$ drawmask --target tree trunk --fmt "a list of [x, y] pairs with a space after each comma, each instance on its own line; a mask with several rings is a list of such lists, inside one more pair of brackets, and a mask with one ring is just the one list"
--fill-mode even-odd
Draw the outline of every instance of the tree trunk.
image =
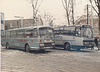
[[[99, 20], [99, 35], [100, 33], [100, 4], [98, 7], [99, 11], [98, 9], [99, 12], [98, 14]], [[100, 0], [99, 1], [100, 3]]]
[[70, 25], [69, 16], [67, 9], [66, 11], [67, 17], [68, 25]]
[[99, 15], [99, 35], [100, 33], [100, 13]]

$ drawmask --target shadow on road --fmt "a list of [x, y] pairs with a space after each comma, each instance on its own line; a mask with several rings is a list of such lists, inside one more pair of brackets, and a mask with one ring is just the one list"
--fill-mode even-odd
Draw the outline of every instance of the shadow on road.
[[[51, 53], [53, 51], [45, 50], [32, 50], [28, 53], [38, 54], [44, 54]], [[17, 50], [22, 51], [27, 53], [24, 49], [11, 48], [7, 49], [6, 48], [2, 51], [9, 50]]]
[[[75, 49], [72, 49], [68, 52], [93, 52], [93, 50], [89, 49], [91, 50], [87, 49], [83, 49], [79, 50]], [[61, 50], [68, 51], [63, 49], [64, 48], [52, 48], [50, 49], [57, 50]]]
[[33, 50], [31, 51], [30, 52], [30, 53], [37, 54], [45, 54], [53, 52], [51, 51], [43, 51], [37, 50]]
[[[58, 50], [61, 51], [59, 50], [64, 51], [68, 51], [63, 49], [63, 48], [49, 48], [51, 49], [43, 50], [31, 50], [30, 53], [35, 54], [46, 54], [54, 52], [54, 51]], [[89, 49], [83, 49], [79, 50], [75, 49], [72, 49], [68, 52], [93, 52], [93, 50]], [[4, 49], [1, 51], [10, 50], [17, 50], [22, 51], [28, 53], [23, 49], [11, 48], [9, 49]]]
[[94, 52], [91, 50], [69, 50], [72, 52]]

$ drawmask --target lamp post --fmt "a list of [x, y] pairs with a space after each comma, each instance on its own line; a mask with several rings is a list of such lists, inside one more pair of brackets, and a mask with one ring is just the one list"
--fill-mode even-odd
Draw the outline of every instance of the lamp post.
[[21, 27], [23, 27], [23, 18], [25, 17], [19, 16], [13, 16], [16, 18], [20, 18], [21, 20]]
[[87, 25], [89, 21], [89, 17], [88, 10], [89, 12], [88, 7], [88, 3], [87, 6]]
[[[88, 5], [85, 5], [85, 9], [84, 9], [86, 14], [87, 14], [87, 24], [90, 24], [89, 13], [90, 15], [90, 9], [89, 11], [90, 5], [86, 4]], [[86, 13], [86, 12], [87, 12], [88, 13]]]
[[91, 1], [91, 25], [93, 29], [93, 13], [92, 4], [92, 0]]

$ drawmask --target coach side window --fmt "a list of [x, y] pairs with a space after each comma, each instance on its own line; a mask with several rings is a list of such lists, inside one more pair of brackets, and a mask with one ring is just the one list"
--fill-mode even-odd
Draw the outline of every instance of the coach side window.
[[13, 38], [13, 32], [11, 30], [10, 35], [10, 37]]
[[74, 36], [75, 34], [73, 30], [65, 30], [63, 34], [66, 35]]
[[5, 38], [6, 37], [5, 32], [1, 32], [1, 38]]
[[16, 31], [13, 31], [13, 37], [16, 38]]
[[25, 29], [20, 29], [22, 30], [18, 30], [17, 33], [17, 37], [19, 38], [23, 38], [25, 33]]
[[57, 35], [61, 34], [60, 33], [60, 31], [58, 30], [54, 30], [54, 34]]
[[26, 31], [26, 35], [25, 33], [26, 38], [32, 38], [33, 36], [33, 29], [29, 29], [27, 30]]
[[6, 38], [10, 38], [10, 31], [7, 31], [6, 34]]
[[33, 37], [38, 37], [38, 33], [36, 27], [33, 31]]

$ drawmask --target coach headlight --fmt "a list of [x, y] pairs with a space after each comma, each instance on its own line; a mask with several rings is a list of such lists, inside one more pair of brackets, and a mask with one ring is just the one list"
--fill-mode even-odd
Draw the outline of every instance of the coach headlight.
[[87, 43], [88, 42], [83, 42], [83, 45], [86, 45]]
[[52, 45], [55, 45], [55, 43], [52, 43]]
[[44, 46], [44, 44], [40, 44], [40, 46]]

